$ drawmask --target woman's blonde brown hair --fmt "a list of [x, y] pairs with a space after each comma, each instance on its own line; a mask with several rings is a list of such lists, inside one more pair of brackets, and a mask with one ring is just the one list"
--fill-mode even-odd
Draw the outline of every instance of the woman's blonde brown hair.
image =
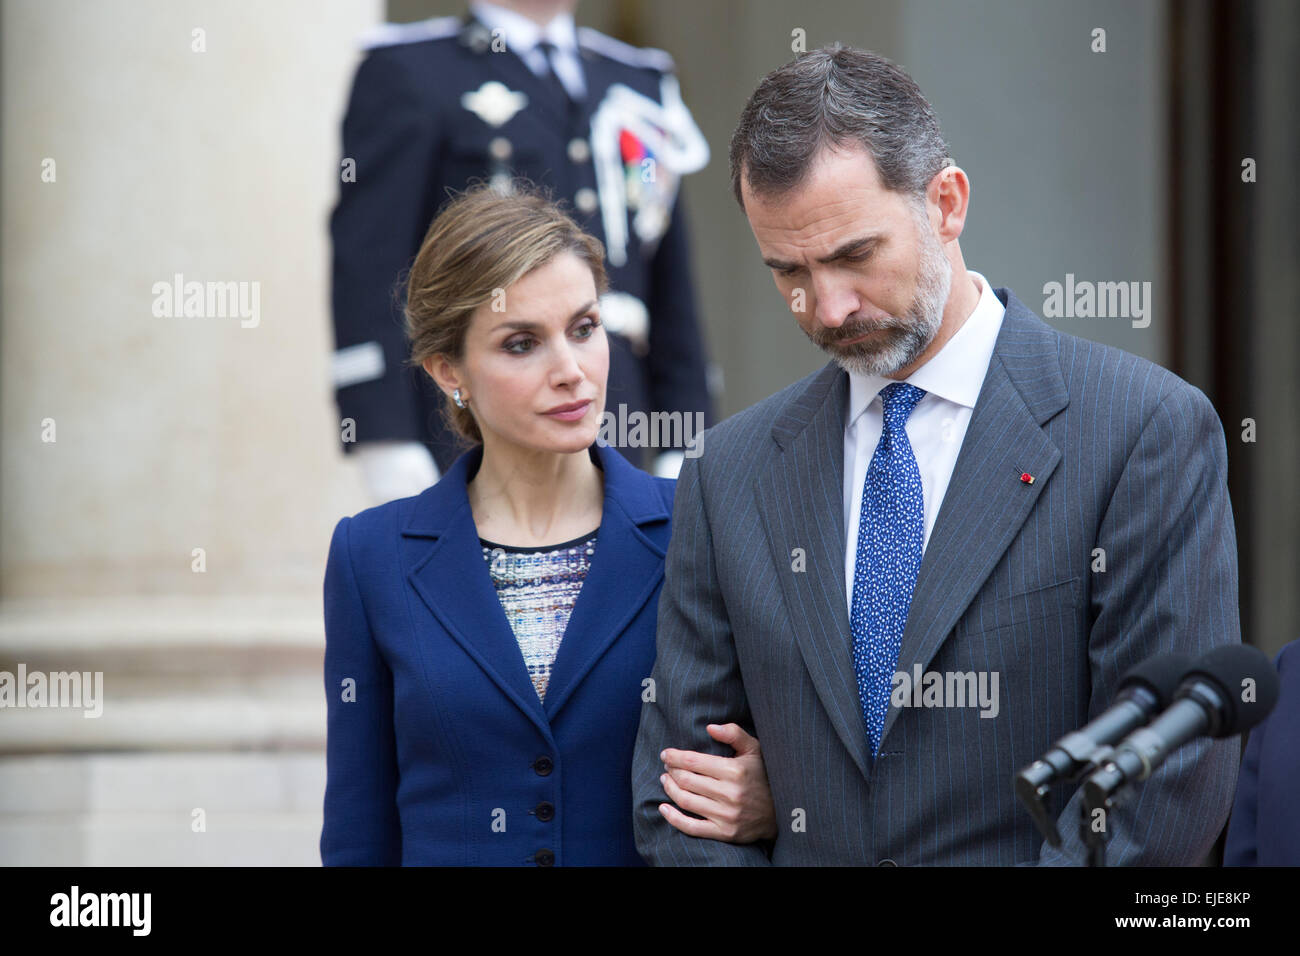
[[[487, 185], [471, 187], [443, 208], [431, 224], [409, 273], [405, 311], [406, 334], [411, 344], [410, 365], [422, 366], [425, 360], [441, 354], [456, 362], [463, 360], [466, 334], [473, 313], [501, 291], [563, 252], [572, 252], [590, 266], [598, 294], [607, 291], [603, 244], [585, 232], [564, 211], [529, 184], [516, 181], [507, 194]], [[483, 439], [469, 408], [461, 409], [444, 396], [443, 416], [459, 436], [477, 445]]]

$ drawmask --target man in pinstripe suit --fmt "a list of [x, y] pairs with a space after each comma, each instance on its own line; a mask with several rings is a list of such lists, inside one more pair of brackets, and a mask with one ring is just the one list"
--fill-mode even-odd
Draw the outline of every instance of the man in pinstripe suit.
[[[1053, 789], [1064, 847], [1049, 847], [1014, 800], [1012, 774], [1110, 704], [1122, 673], [1151, 654], [1174, 651], [1194, 655], [1239, 639], [1234, 527], [1225, 483], [1226, 449], [1217, 414], [1201, 392], [1148, 361], [1054, 331], [1011, 294], [965, 268], [958, 241], [968, 211], [969, 182], [949, 158], [930, 105], [903, 71], [876, 55], [835, 46], [807, 54], [765, 77], [747, 105], [731, 145], [732, 183], [774, 280], [804, 332], [834, 358], [826, 367], [704, 433], [702, 457], [688, 460], [679, 480], [659, 618], [653, 701], [644, 702], [633, 771], [637, 850], [653, 864], [1069, 865], [1083, 862], [1075, 787]], [[1205, 858], [1227, 818], [1237, 774], [1240, 741], [1234, 738], [1184, 747], [1106, 821], [1110, 864], [1193, 865]], [[775, 837], [765, 844], [735, 845], [687, 837], [665, 817], [704, 806], [678, 785], [690, 777], [699, 793], [735, 785], [682, 756], [681, 751], [721, 752], [705, 721], [734, 721], [758, 736], [776, 810]], [[992, 701], [954, 691], [991, 691]]]

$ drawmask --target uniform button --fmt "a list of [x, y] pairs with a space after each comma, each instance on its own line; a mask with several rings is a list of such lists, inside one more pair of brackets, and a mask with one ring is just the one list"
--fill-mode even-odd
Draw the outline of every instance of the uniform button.
[[554, 855], [552, 851], [548, 849], [541, 849], [535, 855], [535, 862], [538, 867], [548, 867], [554, 865]]
[[581, 138], [573, 138], [568, 144], [567, 150], [570, 160], [576, 163], [582, 163], [587, 161], [590, 157], [590, 148], [586, 140]]
[[878, 862], [877, 867], [897, 867], [896, 862], [891, 859], [885, 858]]
[[481, 53], [486, 51], [491, 41], [490, 35], [486, 27], [481, 24], [474, 24], [467, 33], [462, 41], [477, 53]]
[[578, 190], [575, 196], [576, 205], [579, 210], [584, 213], [590, 213], [594, 212], [598, 205], [598, 199], [594, 190], [585, 187]]
[[555, 812], [554, 804], [544, 801], [537, 805], [535, 809], [535, 813], [538, 819], [542, 822], [548, 822], [553, 819]]
[[533, 762], [532, 767], [539, 776], [548, 776], [553, 771], [553, 762], [549, 756], [541, 755]]
[[513, 150], [511, 142], [506, 137], [496, 137], [489, 142], [489, 152], [492, 157], [499, 161], [506, 161], [512, 154]]

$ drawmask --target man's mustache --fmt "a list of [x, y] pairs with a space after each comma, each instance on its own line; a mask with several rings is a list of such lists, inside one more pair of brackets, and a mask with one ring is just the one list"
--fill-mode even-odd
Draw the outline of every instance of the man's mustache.
[[813, 332], [812, 341], [819, 346], [838, 346], [873, 332], [907, 328], [908, 321], [890, 316], [882, 319], [856, 319], [835, 329], [820, 327]]

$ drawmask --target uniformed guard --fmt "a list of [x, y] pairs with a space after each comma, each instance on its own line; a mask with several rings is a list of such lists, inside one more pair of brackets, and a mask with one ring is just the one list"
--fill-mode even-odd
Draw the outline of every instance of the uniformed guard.
[[[680, 97], [670, 56], [661, 50], [634, 47], [573, 23], [574, 0], [557, 0], [535, 21], [507, 3], [473, 3], [466, 18], [446, 17], [405, 25], [384, 24], [367, 36], [344, 120], [341, 193], [330, 223], [333, 242], [333, 310], [336, 346], [332, 367], [346, 453], [358, 453], [367, 485], [378, 501], [416, 493], [433, 482], [462, 449], [441, 419], [442, 395], [421, 369], [409, 367], [402, 315], [403, 278], [431, 221], [452, 193], [483, 179], [505, 190], [519, 176], [550, 190], [585, 229], [605, 242], [611, 291], [600, 304], [611, 352], [605, 409], [613, 416], [663, 412], [711, 424], [706, 357], [696, 312], [685, 218], [677, 187], [681, 176], [705, 166], [709, 149]], [[675, 477], [682, 451], [621, 446], [620, 450], [638, 466]], [[535, 17], [541, 2], [526, 6]]]

